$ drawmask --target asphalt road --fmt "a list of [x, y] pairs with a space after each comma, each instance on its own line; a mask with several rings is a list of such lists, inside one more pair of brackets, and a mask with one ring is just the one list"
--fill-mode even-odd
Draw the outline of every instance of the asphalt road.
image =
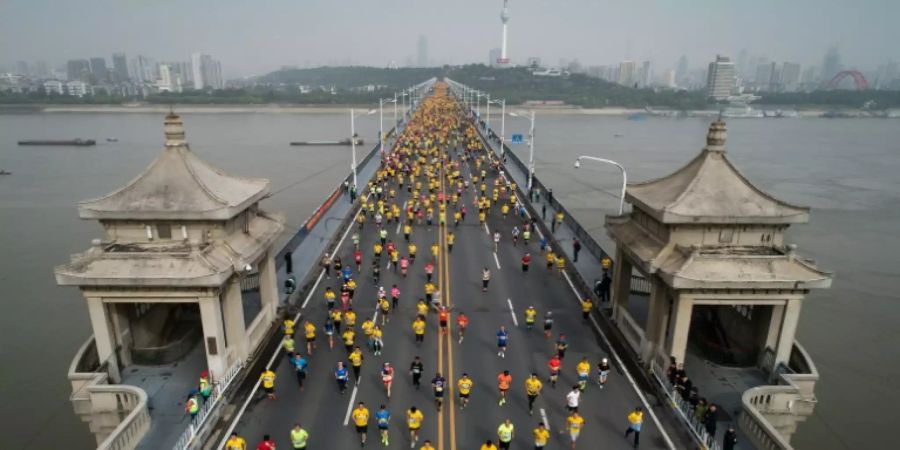
[[[367, 447], [382, 447], [373, 417], [380, 404], [386, 404], [392, 415], [390, 448], [410, 448], [404, 412], [414, 405], [426, 414], [417, 448], [428, 438], [437, 450], [476, 449], [487, 439], [496, 440], [497, 426], [508, 417], [516, 427], [512, 448], [533, 448], [532, 429], [545, 417], [552, 434], [548, 448], [569, 448], [568, 434], [561, 434], [566, 416], [565, 395], [576, 381], [575, 365], [585, 355], [592, 364], [591, 381], [583, 397], [580, 411], [587, 423], [578, 441], [578, 449], [625, 449], [633, 447], [623, 436], [628, 411], [641, 403], [634, 389], [614, 365], [605, 390], [597, 387], [594, 368], [600, 358], [609, 356], [589, 323], [582, 320], [578, 299], [565, 279], [545, 269], [536, 232], [527, 249], [533, 257], [530, 272], [522, 273], [519, 262], [526, 249], [521, 241], [514, 248], [509, 232], [522, 221], [511, 213], [505, 220], [494, 206], [485, 227], [479, 225], [471, 188], [463, 197], [469, 212], [465, 224], [446, 227], [457, 235], [452, 253], [446, 253], [445, 237], [438, 226], [413, 225], [412, 239], [420, 249], [406, 279], [385, 268], [386, 256], [382, 258], [382, 285], [388, 292], [395, 282], [402, 292], [399, 308], [391, 311], [384, 333], [385, 346], [380, 357], [366, 349], [360, 385], [341, 396], [332, 375], [337, 362], [348, 360], [340, 338], [335, 335], [335, 347], [329, 351], [321, 326], [327, 317], [323, 292], [327, 285], [339, 293], [339, 276], [322, 279], [302, 314], [319, 326], [316, 351], [309, 358], [309, 368], [304, 391], [298, 389], [295, 372], [283, 356], [277, 365], [276, 400], [267, 399], [258, 391], [234, 428], [254, 448], [264, 434], [270, 434], [280, 448], [290, 448], [289, 431], [297, 421], [310, 433], [310, 449], [347, 449], [360, 447], [352, 422], [345, 425], [351, 407], [363, 400], [371, 412]], [[424, 263], [431, 258], [430, 245], [439, 241], [442, 249], [434, 275], [442, 292], [442, 301], [453, 308], [451, 337], [439, 337], [436, 313], [429, 313], [425, 343], [416, 346], [411, 328], [417, 298], [423, 297]], [[359, 284], [353, 304], [357, 314], [357, 343], [365, 348], [365, 340], [358, 326], [365, 318], [374, 316], [377, 287], [371, 277], [372, 246], [377, 238], [374, 224], [368, 219], [362, 233], [363, 273], [354, 276]], [[559, 331], [567, 334], [569, 346], [557, 388], [548, 386], [546, 364]], [[531, 417], [528, 412], [523, 380], [534, 370], [546, 382]], [[439, 369], [450, 384], [442, 413], [437, 413], [428, 382]], [[644, 449], [667, 448], [661, 435], [646, 414], [640, 446]], [[467, 409], [460, 410], [455, 383], [464, 371], [476, 382]], [[514, 378], [507, 403], [499, 407], [496, 375], [508, 369]], [[422, 390], [414, 390], [407, 368], [417, 354], [426, 366]], [[392, 397], [388, 402], [379, 374], [382, 362], [390, 362], [396, 369]], [[496, 333], [502, 324], [510, 331], [509, 347], [505, 359], [497, 356]], [[457, 342], [455, 319], [457, 311], [465, 311], [471, 322], [462, 345]], [[554, 311], [554, 339], [545, 340], [540, 325], [546, 311]], [[534, 330], [525, 329], [524, 310], [531, 304], [538, 310], [538, 323]], [[390, 224], [389, 236], [405, 255], [406, 246], [397, 224]], [[353, 245], [349, 236], [338, 250], [343, 261], [352, 263]], [[481, 292], [481, 269], [489, 267], [493, 275], [487, 293]], [[498, 229], [504, 237], [495, 255], [491, 235]], [[306, 355], [301, 323], [297, 325], [297, 347]]]

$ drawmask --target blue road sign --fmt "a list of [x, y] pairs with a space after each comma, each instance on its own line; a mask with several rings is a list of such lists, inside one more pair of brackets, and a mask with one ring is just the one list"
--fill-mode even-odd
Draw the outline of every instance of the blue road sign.
[[512, 134], [511, 139], [511, 143], [514, 144], [522, 144], [524, 141], [523, 134]]

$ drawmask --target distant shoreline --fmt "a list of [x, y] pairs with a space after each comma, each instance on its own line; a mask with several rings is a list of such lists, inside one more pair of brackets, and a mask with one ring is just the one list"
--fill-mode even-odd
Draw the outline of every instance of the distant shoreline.
[[[107, 114], [112, 113], [165, 114], [172, 108], [181, 114], [345, 114], [349, 108], [367, 109], [372, 105], [296, 105], [262, 104], [203, 105], [191, 104], [171, 105], [153, 104], [118, 105], [56, 104], [9, 104], [0, 106], [0, 114], [69, 113], [90, 113]], [[569, 105], [508, 105], [508, 109], [533, 109], [544, 115], [627, 116], [637, 114], [649, 114], [646, 110], [639, 108], [610, 107], [604, 108], [585, 108]], [[827, 109], [796, 109], [799, 117], [820, 117]], [[689, 111], [694, 116], [703, 116], [715, 113], [710, 111]], [[386, 108], [385, 115], [393, 115], [393, 108]], [[491, 116], [498, 116], [500, 111], [492, 111]], [[654, 110], [665, 113], [667, 109]], [[764, 108], [760, 109], [778, 109], [774, 107]]]

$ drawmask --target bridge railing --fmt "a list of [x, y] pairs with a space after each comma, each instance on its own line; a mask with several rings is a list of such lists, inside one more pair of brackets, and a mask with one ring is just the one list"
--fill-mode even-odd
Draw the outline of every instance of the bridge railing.
[[213, 413], [222, 405], [225, 398], [225, 394], [243, 368], [242, 364], [236, 364], [226, 372], [222, 380], [213, 380], [211, 396], [202, 404], [197, 415], [191, 422], [188, 427], [181, 435], [173, 448], [175, 450], [184, 450], [190, 448], [194, 445], [197, 438], [202, 432], [207, 424], [212, 423], [209, 419], [214, 416]]
[[721, 445], [715, 440], [715, 436], [708, 433], [702, 421], [702, 418], [698, 418], [695, 414], [694, 408], [689, 402], [684, 400], [669, 381], [664, 369], [660, 365], [658, 360], [655, 358], [650, 361], [651, 373], [661, 387], [662, 386], [669, 403], [672, 408], [676, 411], [676, 415], [685, 423], [696, 441], [702, 445], [704, 449], [713, 450], [719, 450]]

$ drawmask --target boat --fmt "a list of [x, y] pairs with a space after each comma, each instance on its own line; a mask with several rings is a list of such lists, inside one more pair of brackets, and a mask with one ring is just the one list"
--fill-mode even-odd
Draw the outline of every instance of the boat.
[[734, 103], [722, 111], [721, 116], [725, 118], [760, 118], [764, 117], [763, 111], [755, 109], [746, 104]]
[[614, 136], [616, 138], [620, 138], [624, 137], [624, 134], [620, 133], [615, 133]]
[[77, 138], [79, 139], [65, 140], [28, 140], [18, 141], [18, 145], [25, 146], [92, 146], [96, 145], [96, 141], [92, 139], [85, 139]]
[[113, 137], [109, 137], [105, 139], [107, 140], [105, 141], [110, 142], [118, 142], [118, 138]]
[[0, 169], [0, 176], [5, 175], [10, 175], [13, 173], [8, 171]]
[[[290, 146], [345, 146], [353, 144], [350, 139], [344, 139], [339, 141], [298, 141], [290, 142]], [[357, 138], [355, 144], [358, 145], [364, 145], [364, 140]]]

